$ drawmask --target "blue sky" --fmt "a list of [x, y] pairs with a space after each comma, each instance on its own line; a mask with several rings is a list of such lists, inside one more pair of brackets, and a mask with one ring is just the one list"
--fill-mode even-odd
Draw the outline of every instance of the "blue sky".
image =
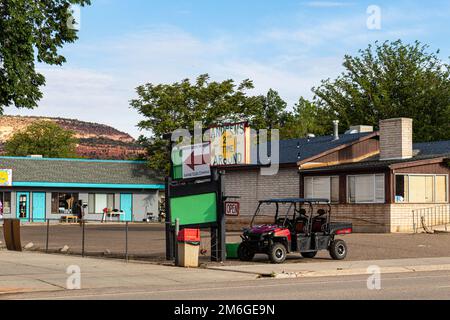
[[[128, 0], [93, 0], [93, 5], [80, 9], [81, 28], [78, 42], [66, 46], [62, 51], [69, 61], [62, 68], [39, 65], [39, 69], [48, 79], [39, 108], [30, 111], [6, 109], [9, 114], [55, 116], [75, 118], [109, 124], [136, 137], [142, 133], [135, 127], [140, 117], [129, 105], [129, 100], [135, 97], [134, 88], [147, 82], [158, 83], [171, 83], [186, 78], [194, 78], [201, 73], [209, 73], [214, 80], [234, 79], [238, 81], [249, 78], [255, 82], [254, 94], [263, 93], [270, 88], [277, 89], [291, 108], [301, 95], [311, 99], [311, 87], [319, 85], [321, 79], [334, 78], [342, 71], [341, 63], [345, 54], [355, 54], [375, 41], [402, 39], [406, 42], [417, 40], [430, 45], [432, 51], [441, 49], [440, 57], [447, 61], [450, 54], [450, 0], [412, 1], [360, 1], [240, 0]], [[377, 5], [381, 10], [381, 30], [369, 30], [366, 23], [369, 16], [367, 12], [368, 5]]]

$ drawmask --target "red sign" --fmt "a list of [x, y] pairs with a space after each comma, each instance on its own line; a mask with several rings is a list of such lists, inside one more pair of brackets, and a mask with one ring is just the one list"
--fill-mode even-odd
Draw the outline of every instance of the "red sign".
[[225, 214], [228, 216], [239, 216], [240, 204], [237, 202], [225, 202]]

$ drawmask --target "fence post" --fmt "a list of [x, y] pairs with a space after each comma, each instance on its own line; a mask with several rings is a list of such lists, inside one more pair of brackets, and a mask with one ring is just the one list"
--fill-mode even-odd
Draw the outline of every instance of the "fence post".
[[85, 253], [85, 221], [83, 217], [82, 219], [82, 257], [84, 257]]
[[125, 241], [125, 259], [127, 263], [129, 259], [128, 254], [128, 221], [126, 221], [125, 238], [126, 238]]
[[47, 217], [46, 219], [47, 224], [46, 229], [46, 243], [45, 252], [48, 253], [49, 239], [49, 225], [50, 221]]

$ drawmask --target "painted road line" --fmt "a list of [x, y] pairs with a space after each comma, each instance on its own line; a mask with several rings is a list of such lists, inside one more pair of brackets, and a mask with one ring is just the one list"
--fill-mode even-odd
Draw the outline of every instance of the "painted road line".
[[[80, 298], [111, 297], [120, 296], [149, 295], [153, 295], [167, 293], [206, 292], [210, 291], [250, 289], [261, 288], [281, 287], [302, 286], [314, 285], [321, 284], [325, 285], [332, 284], [357, 283], [367, 283], [367, 279], [349, 279], [341, 278], [336, 280], [330, 279], [323, 281], [300, 281], [282, 283], [274, 279], [270, 279], [264, 280], [268, 283], [259, 282], [256, 284], [250, 284], [230, 286], [221, 286], [198, 288], [193, 288], [175, 289], [163, 290], [156, 288], [152, 290], [138, 290], [107, 293], [95, 293], [77, 292], [80, 294], [73, 294], [53, 295], [46, 297], [31, 298], [34, 300], [46, 300], [61, 299]], [[385, 277], [383, 281], [402, 281], [416, 279], [432, 279], [441, 278], [448, 279], [450, 278], [450, 274], [442, 275], [430, 275], [408, 276], [403, 276], [399, 274], [400, 277]], [[53, 291], [55, 294], [62, 293], [61, 291]], [[15, 295], [14, 299], [20, 298]], [[120, 288], [113, 288], [116, 290], [120, 290]], [[63, 291], [67, 293], [69, 291]]]

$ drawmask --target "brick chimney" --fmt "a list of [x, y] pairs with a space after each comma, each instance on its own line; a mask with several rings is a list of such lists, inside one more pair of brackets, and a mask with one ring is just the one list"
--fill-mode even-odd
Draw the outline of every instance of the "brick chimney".
[[412, 136], [413, 132], [413, 120], [409, 118], [393, 118], [395, 119], [380, 120], [380, 160], [403, 159], [413, 158]]

